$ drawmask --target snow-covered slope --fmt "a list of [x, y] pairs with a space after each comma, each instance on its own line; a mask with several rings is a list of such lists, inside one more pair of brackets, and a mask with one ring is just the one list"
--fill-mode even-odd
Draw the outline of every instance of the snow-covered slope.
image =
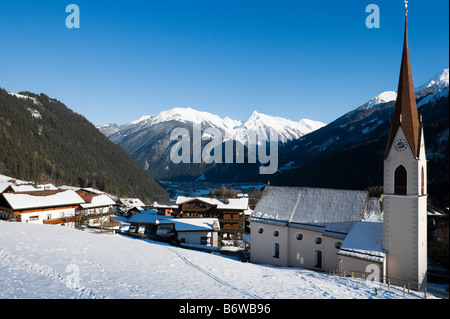
[[385, 285], [378, 285], [378, 296], [374, 292], [374, 286], [370, 283], [297, 268], [284, 268], [246, 263], [218, 255], [179, 248], [162, 243], [136, 239], [119, 235], [99, 235], [58, 226], [5, 222], [0, 221], [0, 299], [24, 298], [61, 299], [84, 298], [106, 298], [137, 299], [141, 298], [164, 299], [226, 299], [291, 298], [295, 299], [330, 298], [340, 299], [355, 298], [366, 299], [373, 298], [390, 299], [423, 298], [423, 293], [412, 292], [403, 297], [401, 288], [391, 287], [389, 291]]

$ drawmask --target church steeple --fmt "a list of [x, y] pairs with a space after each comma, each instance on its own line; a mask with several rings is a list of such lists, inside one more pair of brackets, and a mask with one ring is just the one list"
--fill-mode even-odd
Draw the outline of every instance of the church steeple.
[[[396, 104], [393, 117], [391, 123], [387, 152], [390, 150], [399, 127], [401, 126], [409, 143], [414, 155], [416, 158], [418, 153], [419, 133], [419, 121], [416, 102], [413, 82], [410, 61], [408, 42], [407, 21], [407, 9], [405, 11], [405, 20], [404, 39], [403, 50], [398, 87]], [[405, 1], [405, 7], [407, 8], [407, 1]]]

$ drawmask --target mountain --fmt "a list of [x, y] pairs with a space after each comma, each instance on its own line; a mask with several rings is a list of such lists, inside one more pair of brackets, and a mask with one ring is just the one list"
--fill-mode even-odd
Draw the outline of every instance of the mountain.
[[20, 179], [38, 182], [50, 182], [57, 184], [78, 185], [82, 187], [94, 187], [115, 195], [125, 197], [139, 197], [145, 201], [168, 198], [167, 192], [134, 161], [124, 150], [110, 141], [82, 116], [73, 112], [58, 100], [50, 98], [44, 94], [39, 95], [28, 92], [11, 93], [0, 88], [0, 173]]
[[324, 123], [304, 119], [298, 122], [254, 112], [244, 123], [226, 117], [222, 118], [211, 113], [198, 111], [191, 108], [176, 108], [149, 116], [143, 116], [139, 119], [124, 125], [108, 124], [96, 127], [113, 142], [125, 149], [146, 171], [157, 179], [192, 179], [196, 178], [219, 181], [253, 180], [258, 179], [258, 163], [248, 163], [247, 159], [242, 164], [230, 163], [206, 163], [191, 163], [172, 163], [169, 152], [176, 141], [170, 141], [170, 133], [176, 128], [185, 128], [193, 139], [193, 124], [201, 124], [202, 134], [202, 147], [208, 143], [211, 136], [207, 134], [206, 129], [216, 129], [222, 134], [223, 140], [222, 147], [226, 141], [233, 140], [234, 148], [238, 145], [243, 145], [246, 159], [248, 155], [248, 147], [259, 147], [262, 141], [249, 139], [248, 137], [256, 134], [260, 137], [268, 138], [272, 129], [278, 134], [278, 140], [282, 143], [299, 138], [325, 125]]
[[[271, 184], [280, 185], [328, 187], [352, 189], [366, 189], [372, 186], [379, 186], [383, 184], [383, 162], [390, 120], [394, 110], [396, 94], [389, 92], [384, 92], [363, 105], [333, 121], [326, 126], [311, 133], [301, 138], [282, 145], [279, 150], [279, 172], [271, 180]], [[448, 206], [448, 175], [449, 99], [449, 69], [445, 69], [428, 81], [415, 89], [418, 111], [423, 116], [426, 149], [428, 162], [428, 188], [430, 201], [439, 206]]]

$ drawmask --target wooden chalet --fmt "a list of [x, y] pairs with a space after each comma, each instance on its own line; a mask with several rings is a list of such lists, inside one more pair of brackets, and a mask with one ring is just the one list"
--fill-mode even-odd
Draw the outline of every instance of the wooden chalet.
[[222, 238], [226, 238], [233, 234], [245, 232], [246, 215], [246, 211], [248, 211], [248, 198], [239, 198], [221, 199], [202, 197], [191, 197], [179, 196], [176, 201], [178, 207], [179, 213], [178, 217], [185, 218], [218, 218], [220, 225], [220, 235]]

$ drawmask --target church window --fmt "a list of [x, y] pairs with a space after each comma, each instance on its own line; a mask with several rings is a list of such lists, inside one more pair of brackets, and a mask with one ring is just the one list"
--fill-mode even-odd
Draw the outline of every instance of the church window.
[[279, 231], [278, 230], [274, 230], [273, 232], [273, 236], [278, 237], [279, 235]]
[[424, 187], [425, 181], [424, 169], [422, 166], [421, 171], [421, 195], [424, 195], [425, 193]]
[[394, 193], [400, 195], [406, 195], [407, 193], [407, 172], [404, 166], [402, 165], [401, 165], [396, 168], [394, 176]]
[[342, 247], [342, 242], [338, 241], [337, 240], [334, 244], [334, 245], [336, 249], [340, 249], [341, 245]]
[[316, 236], [315, 239], [315, 243], [317, 244], [321, 244], [322, 242], [322, 238], [320, 236]]
[[275, 243], [274, 241], [273, 246], [273, 258], [279, 258], [279, 243]]
[[258, 233], [261, 234], [264, 232], [264, 231], [263, 227], [259, 227], [258, 229]]
[[303, 234], [301, 233], [296, 233], [296, 239], [300, 241], [301, 240], [303, 239]]
[[321, 269], [322, 267], [322, 251], [320, 250], [315, 250], [314, 253], [314, 267], [317, 268]]

